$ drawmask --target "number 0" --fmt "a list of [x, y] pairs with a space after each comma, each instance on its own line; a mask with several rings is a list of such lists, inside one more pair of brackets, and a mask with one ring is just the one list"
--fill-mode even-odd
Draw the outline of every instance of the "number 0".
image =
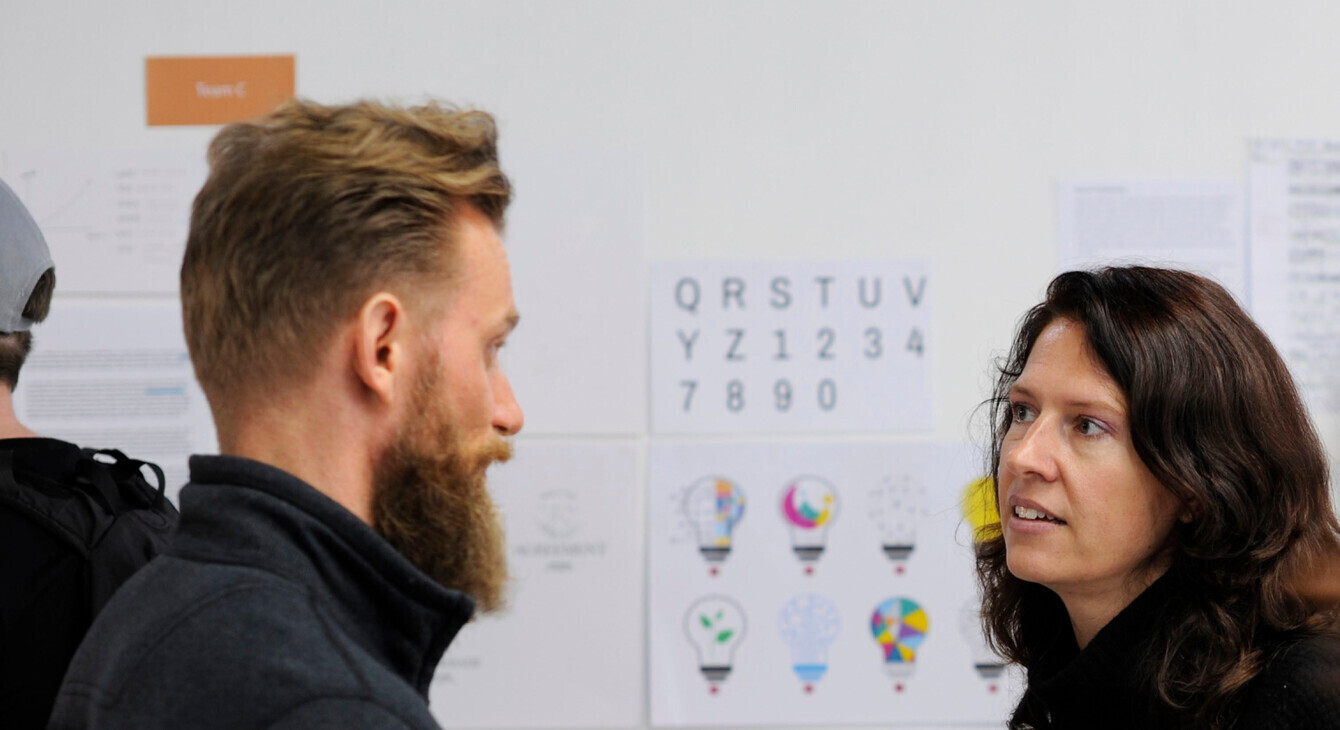
[[818, 389], [818, 402], [821, 409], [825, 411], [831, 411], [835, 407], [837, 398], [836, 391], [836, 385], [834, 381], [830, 379], [826, 379], [820, 382]]

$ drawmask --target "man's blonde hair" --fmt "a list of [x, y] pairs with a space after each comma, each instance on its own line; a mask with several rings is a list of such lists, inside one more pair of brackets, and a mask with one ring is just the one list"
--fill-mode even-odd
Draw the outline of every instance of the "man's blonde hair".
[[462, 205], [473, 206], [500, 229], [512, 190], [498, 163], [496, 123], [488, 113], [431, 105], [403, 109], [367, 101], [332, 107], [295, 99], [258, 120], [225, 126], [209, 146], [210, 175], [195, 201], [181, 275], [184, 329], [196, 374], [218, 420], [232, 405], [310, 376], [339, 323], [354, 315], [365, 300], [381, 288], [403, 288], [408, 294], [423, 283], [444, 284], [453, 267], [454, 223]]

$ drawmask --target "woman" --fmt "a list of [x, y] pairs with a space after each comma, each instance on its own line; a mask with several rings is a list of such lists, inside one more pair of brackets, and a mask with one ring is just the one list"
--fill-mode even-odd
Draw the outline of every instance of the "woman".
[[978, 572], [984, 593], [984, 627], [999, 652], [1027, 669], [1028, 685], [1010, 721], [1011, 728], [1340, 728], [1340, 642], [1335, 611], [1313, 605], [1291, 587], [1303, 572], [1340, 552], [1340, 528], [1330, 505], [1326, 456], [1283, 361], [1262, 332], [1222, 287], [1191, 273], [1138, 267], [1064, 273], [1049, 285], [1046, 300], [1027, 313], [994, 388], [991, 461], [1002, 530], [978, 545]]

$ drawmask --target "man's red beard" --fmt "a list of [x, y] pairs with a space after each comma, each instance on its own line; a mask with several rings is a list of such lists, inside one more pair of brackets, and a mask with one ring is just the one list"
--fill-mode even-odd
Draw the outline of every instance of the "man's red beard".
[[511, 458], [511, 444], [491, 432], [483, 443], [463, 443], [452, 423], [438, 368], [430, 362], [415, 386], [414, 402], [423, 408], [402, 422], [374, 470], [373, 526], [392, 546], [437, 583], [472, 596], [483, 613], [502, 609], [508, 576], [503, 529], [498, 512], [486, 487], [485, 473], [489, 463]]

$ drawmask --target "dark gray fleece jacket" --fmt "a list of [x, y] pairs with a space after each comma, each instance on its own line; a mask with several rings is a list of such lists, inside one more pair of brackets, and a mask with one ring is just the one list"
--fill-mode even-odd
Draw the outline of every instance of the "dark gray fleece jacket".
[[191, 481], [181, 493], [181, 524], [173, 546], [124, 585], [94, 623], [65, 677], [49, 727], [54, 730], [132, 728], [138, 729], [357, 728], [438, 728], [427, 708], [427, 691], [441, 654], [473, 612], [472, 598], [439, 586], [412, 565], [367, 525], [300, 479], [265, 464], [235, 457], [197, 456], [191, 459]]

